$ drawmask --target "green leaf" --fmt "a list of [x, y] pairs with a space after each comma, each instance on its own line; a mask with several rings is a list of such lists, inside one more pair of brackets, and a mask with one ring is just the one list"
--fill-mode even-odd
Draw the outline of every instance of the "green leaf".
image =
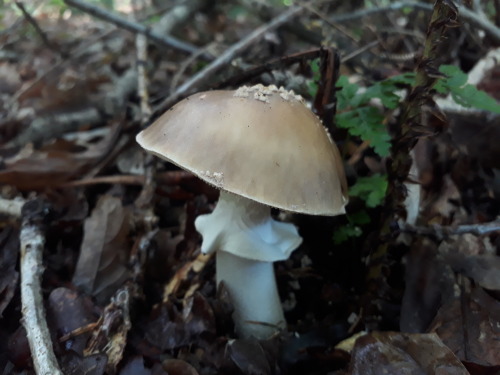
[[333, 240], [334, 244], [340, 244], [347, 241], [349, 238], [361, 236], [362, 232], [361, 228], [358, 226], [349, 223], [344, 225], [337, 228], [336, 229], [333, 234]]
[[320, 72], [319, 59], [315, 59], [311, 61], [310, 66], [313, 75], [312, 79], [308, 84], [308, 94], [312, 97], [314, 98], [316, 96], [318, 88], [318, 82], [320, 79]]
[[386, 192], [388, 184], [386, 175], [377, 174], [367, 177], [360, 177], [356, 182], [349, 190], [349, 195], [361, 198], [365, 201], [367, 206], [372, 208], [378, 206], [383, 202]]
[[358, 136], [363, 140], [370, 142], [371, 145], [376, 153], [383, 157], [389, 155], [390, 145], [390, 137], [383, 123], [384, 118], [377, 108], [371, 107], [360, 107], [349, 111], [338, 114], [336, 118], [336, 122], [339, 127], [347, 129], [351, 135]]
[[452, 99], [457, 103], [465, 107], [470, 107], [482, 110], [486, 110], [496, 113], [500, 113], [500, 104], [492, 97], [482, 90], [478, 90], [475, 86], [466, 83], [468, 78], [467, 74], [461, 71], [458, 67], [449, 65], [442, 65], [439, 70], [447, 76], [439, 80], [435, 86], [436, 91], [443, 94], [451, 94]]
[[459, 68], [455, 66], [451, 65], [442, 65], [439, 67], [439, 71], [447, 76], [447, 77], [443, 79], [445, 82], [447, 87], [452, 88], [459, 88], [463, 86], [467, 83], [468, 76]]
[[359, 89], [359, 86], [355, 84], [349, 82], [347, 76], [341, 76], [336, 83], [336, 87], [340, 89], [337, 96], [337, 110], [341, 111], [353, 106], [353, 101]]

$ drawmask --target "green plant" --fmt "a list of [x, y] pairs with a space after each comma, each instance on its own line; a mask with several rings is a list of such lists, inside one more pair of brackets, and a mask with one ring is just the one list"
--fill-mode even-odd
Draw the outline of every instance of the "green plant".
[[390, 142], [391, 138], [384, 123], [385, 117], [382, 109], [373, 105], [371, 101], [377, 98], [385, 108], [392, 110], [396, 109], [401, 101], [401, 97], [396, 94], [401, 85], [408, 85], [412, 83], [414, 79], [414, 75], [409, 73], [401, 75], [395, 76], [373, 84], [362, 91], [358, 85], [348, 81], [347, 77], [341, 76], [336, 84], [339, 89], [337, 107], [338, 112], [336, 118], [336, 125], [345, 129], [352, 135], [370, 143], [376, 153], [382, 157], [388, 156], [390, 151]]
[[[375, 175], [358, 178], [356, 182], [349, 190], [349, 195], [352, 197], [357, 197], [364, 201], [365, 206], [368, 208], [374, 208], [382, 204], [386, 193], [388, 183], [386, 175], [378, 174], [373, 174]], [[363, 232], [361, 226], [370, 223], [370, 217], [366, 209], [362, 208], [357, 211], [346, 215], [348, 223], [338, 227], [334, 232], [333, 239], [335, 244], [339, 244], [344, 242], [351, 238], [361, 236]]]
[[[350, 136], [357, 137], [370, 143], [375, 153], [382, 157], [388, 156], [390, 152], [391, 138], [385, 125], [387, 110], [394, 110], [398, 108], [404, 97], [396, 94], [403, 87], [409, 87], [415, 85], [415, 73], [405, 73], [384, 80], [362, 89], [359, 85], [349, 82], [347, 77], [341, 76], [336, 85], [338, 89], [336, 123], [338, 127], [346, 129]], [[442, 65], [439, 70], [443, 75], [435, 86], [435, 91], [439, 94], [450, 95], [455, 102], [465, 107], [470, 107], [500, 113], [500, 106], [497, 101], [486, 93], [467, 83], [468, 76], [457, 67], [449, 65]], [[388, 184], [386, 175], [377, 174], [372, 176], [358, 178], [356, 182], [349, 190], [349, 196], [361, 198], [367, 209], [376, 207], [382, 204], [385, 196]], [[348, 223], [338, 228], [333, 235], [335, 244], [341, 243], [352, 237], [359, 237], [362, 233], [361, 226], [369, 223], [370, 219], [365, 208], [347, 215]], [[317, 85], [311, 84], [309, 93], [312, 94]], [[311, 64], [313, 75], [317, 66]], [[380, 103], [374, 106], [374, 102]]]
[[466, 107], [489, 111], [496, 113], [500, 113], [500, 106], [495, 99], [488, 95], [486, 92], [479, 90], [474, 86], [467, 83], [468, 75], [455, 66], [449, 65], [442, 65], [438, 70], [446, 76], [438, 81], [434, 88], [438, 93], [445, 94], [450, 94], [452, 98], [456, 103]]

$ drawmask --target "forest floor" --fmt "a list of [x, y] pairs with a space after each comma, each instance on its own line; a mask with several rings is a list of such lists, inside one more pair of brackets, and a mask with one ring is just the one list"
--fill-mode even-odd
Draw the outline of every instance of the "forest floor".
[[[500, 122], [498, 102], [491, 102], [476, 91], [465, 93], [465, 80], [500, 101], [500, 10], [498, 1], [472, 1], [471, 5], [438, 0], [435, 6], [450, 11], [435, 22], [432, 2], [343, 1], [284, 2], [191, 0], [187, 1], [15, 1], [3, 3], [0, 15], [0, 374], [172, 375], [247, 374], [360, 375], [399, 374], [500, 374]], [[342, 155], [350, 196], [345, 215], [327, 217], [272, 211], [277, 220], [292, 221], [304, 240], [286, 261], [275, 262], [276, 277], [288, 328], [264, 340], [236, 337], [232, 320], [233, 307], [227, 290], [215, 284], [215, 257], [200, 253], [201, 238], [194, 226], [195, 217], [212, 211], [218, 199], [218, 190], [168, 162], [148, 154], [134, 141], [137, 134], [180, 100], [196, 92], [258, 84], [282, 86], [302, 96], [327, 127]], [[461, 99], [434, 88], [442, 66], [452, 66], [448, 84], [478, 108], [466, 108], [455, 103]], [[213, 149], [191, 150], [209, 159]], [[289, 170], [290, 180], [303, 178], [294, 170]]]

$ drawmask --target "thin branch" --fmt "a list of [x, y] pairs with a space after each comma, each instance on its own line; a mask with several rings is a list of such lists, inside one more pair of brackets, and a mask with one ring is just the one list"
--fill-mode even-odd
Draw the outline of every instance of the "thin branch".
[[[134, 185], [143, 185], [146, 181], [144, 176], [140, 175], [113, 175], [109, 176], [102, 176], [86, 178], [79, 180], [64, 183], [55, 186], [64, 188], [73, 187], [90, 186], [100, 184], [111, 184]], [[195, 179], [194, 175], [183, 170], [177, 170], [173, 171], [165, 171], [156, 175], [156, 183], [164, 185], [176, 185], [190, 179]], [[6, 213], [1, 211], [1, 202], [0, 205], [0, 213]]]
[[468, 224], [456, 226], [443, 226], [439, 225], [423, 226], [417, 226], [406, 224], [400, 225], [400, 230], [403, 232], [427, 236], [434, 236], [438, 238], [441, 238], [453, 235], [474, 234], [472, 235], [480, 236], [494, 232], [500, 231], [500, 219], [492, 222], [477, 224]]
[[279, 27], [300, 13], [304, 9], [301, 7], [292, 7], [268, 23], [257, 28], [246, 37], [229, 48], [215, 60], [210, 63], [203, 69], [188, 80], [154, 109], [154, 113], [161, 113], [165, 111], [181, 97], [187, 94], [191, 90], [213, 76], [220, 69], [230, 63], [231, 60], [241, 53], [251, 45], [261, 40], [265, 34]]
[[29, 201], [23, 208], [23, 221], [20, 235], [21, 253], [20, 267], [21, 275], [21, 296], [23, 321], [36, 373], [40, 374], [63, 375], [59, 367], [53, 350], [51, 338], [45, 317], [45, 311], [43, 301], [41, 285], [41, 276], [43, 272], [42, 256], [45, 240], [41, 227], [45, 209], [40, 201]]
[[[391, 11], [397, 11], [406, 7], [425, 10], [429, 12], [433, 10], [433, 5], [429, 3], [406, 1], [399, 1], [384, 7], [382, 7], [363, 9], [352, 13], [336, 15], [330, 18], [331, 21], [336, 22], [343, 22], [352, 21], [379, 13], [385, 13]], [[457, 5], [459, 12], [459, 18], [470, 23], [470, 24], [483, 30], [492, 38], [495, 43], [500, 43], [500, 28], [499, 28], [486, 18], [462, 5]]]
[[23, 3], [19, 1], [15, 0], [15, 4], [20, 10], [27, 21], [31, 24], [42, 40], [43, 43], [50, 49], [64, 57], [64, 55], [49, 39], [46, 34], [41, 28], [38, 24], [38, 22], [31, 15], [26, 9]]
[[[80, 0], [64, 0], [66, 4], [79, 9], [97, 18], [104, 20], [124, 29], [134, 33], [142, 34], [157, 43], [164, 46], [192, 54], [199, 52], [197, 47], [167, 35], [162, 35], [143, 25], [129, 20], [116, 14], [90, 4]], [[206, 53], [201, 56], [208, 60], [212, 60], [214, 58]]]

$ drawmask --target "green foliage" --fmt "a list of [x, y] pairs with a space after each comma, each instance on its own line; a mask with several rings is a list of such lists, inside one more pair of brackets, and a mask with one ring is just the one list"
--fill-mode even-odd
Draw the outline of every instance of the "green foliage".
[[367, 88], [362, 92], [357, 84], [350, 83], [346, 76], [341, 76], [337, 82], [337, 86], [340, 90], [337, 97], [337, 105], [338, 113], [336, 118], [336, 122], [339, 127], [347, 129], [351, 135], [359, 137], [364, 141], [369, 141], [376, 153], [383, 157], [388, 156], [390, 148], [390, 136], [387, 131], [384, 122], [385, 118], [383, 113], [380, 109], [370, 105], [370, 100], [377, 98], [380, 100], [383, 106], [389, 109], [394, 109], [398, 107], [401, 98], [395, 94], [401, 84], [411, 84], [413, 77], [411, 74], [404, 74], [378, 82]]
[[379, 174], [376, 174], [371, 176], [358, 178], [356, 182], [349, 190], [349, 195], [354, 197], [358, 197], [365, 201], [367, 207], [372, 208], [379, 206], [383, 202], [388, 185], [387, 176]]
[[320, 78], [320, 70], [319, 59], [315, 59], [310, 62], [310, 67], [313, 75], [312, 79], [308, 84], [308, 93], [313, 99], [316, 95], [318, 90], [318, 82]]
[[[363, 200], [367, 208], [373, 208], [381, 205], [384, 199], [388, 185], [387, 176], [379, 174], [376, 174], [368, 177], [360, 177], [353, 186], [349, 189], [349, 195], [353, 197], [358, 197]], [[363, 232], [361, 226], [370, 223], [371, 220], [369, 215], [366, 210], [362, 209], [358, 211], [347, 215], [348, 223], [337, 228], [333, 235], [333, 240], [335, 244], [343, 243], [349, 239], [361, 236]]]
[[348, 239], [361, 236], [363, 232], [361, 226], [370, 223], [370, 218], [368, 214], [364, 209], [353, 214], [347, 214], [348, 223], [344, 225], [337, 228], [334, 232], [333, 236], [333, 240], [335, 244], [340, 244], [347, 241]]
[[[337, 107], [336, 122], [337, 126], [346, 129], [351, 136], [358, 137], [364, 141], [368, 141], [378, 155], [384, 157], [389, 155], [391, 138], [384, 123], [386, 116], [385, 111], [397, 109], [403, 99], [394, 93], [404, 87], [412, 87], [415, 83], [415, 73], [407, 73], [389, 78], [362, 89], [356, 84], [349, 82], [347, 77], [341, 76], [338, 81]], [[464, 106], [500, 113], [500, 106], [497, 101], [486, 93], [467, 83], [468, 76], [455, 66], [443, 65], [440, 70], [444, 77], [439, 79], [434, 89], [441, 94], [451, 94], [454, 101]], [[387, 176], [377, 174], [372, 176], [359, 178], [349, 190], [349, 196], [357, 197], [364, 201], [366, 208], [375, 208], [383, 203], [388, 185]], [[334, 242], [338, 244], [362, 235], [362, 225], [369, 223], [370, 219], [365, 209], [347, 215], [348, 223], [336, 229], [333, 238]], [[318, 84], [310, 84], [310, 94], [314, 95]], [[377, 107], [371, 104], [373, 99], [377, 99], [382, 105]]]
[[439, 80], [435, 87], [436, 91], [443, 94], [450, 94], [455, 102], [465, 107], [471, 107], [496, 113], [500, 113], [500, 106], [495, 99], [489, 96], [486, 92], [479, 90], [474, 86], [467, 83], [468, 76], [457, 67], [450, 65], [442, 65], [439, 70], [442, 73], [446, 75], [446, 77]]

